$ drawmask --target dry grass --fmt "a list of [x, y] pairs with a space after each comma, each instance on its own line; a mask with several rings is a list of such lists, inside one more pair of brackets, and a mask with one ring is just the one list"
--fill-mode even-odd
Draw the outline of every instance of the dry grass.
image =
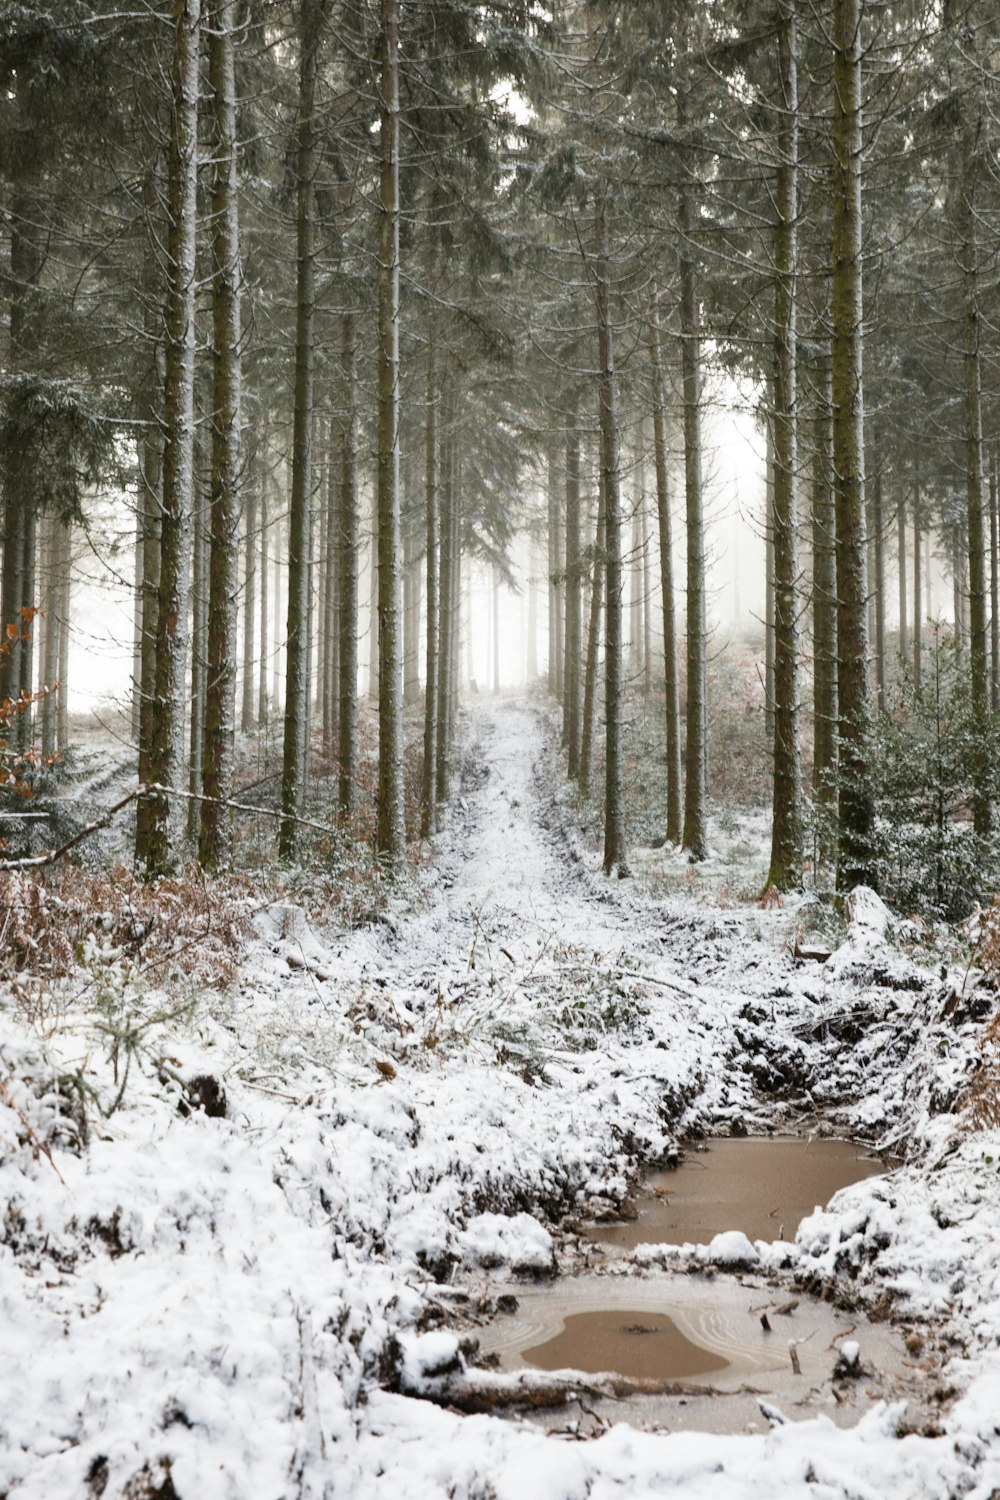
[[214, 882], [210, 888], [199, 871], [142, 884], [124, 864], [105, 872], [94, 872], [67, 865], [43, 872], [8, 872], [0, 875], [0, 978], [49, 980], [67, 977], [76, 969], [84, 940], [92, 934], [138, 969], [157, 978], [179, 973], [206, 985], [220, 986], [234, 979], [250, 928], [246, 887], [236, 880]]

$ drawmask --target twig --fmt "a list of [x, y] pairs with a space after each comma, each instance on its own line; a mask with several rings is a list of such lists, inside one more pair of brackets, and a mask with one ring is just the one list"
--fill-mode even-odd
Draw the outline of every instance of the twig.
[[63, 1186], [67, 1186], [55, 1163], [50, 1151], [40, 1139], [31, 1124], [27, 1119], [4, 1083], [0, 1079], [0, 1089], [28, 1133], [36, 1149], [42, 1152], [49, 1162]]

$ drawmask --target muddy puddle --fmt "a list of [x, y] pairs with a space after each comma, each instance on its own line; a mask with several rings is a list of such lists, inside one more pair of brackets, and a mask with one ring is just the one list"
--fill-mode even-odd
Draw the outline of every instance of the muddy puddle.
[[[549, 1289], [530, 1289], [518, 1294], [517, 1311], [478, 1331], [481, 1352], [496, 1356], [503, 1371], [533, 1368], [612, 1372], [636, 1380], [680, 1384], [684, 1390], [667, 1395], [589, 1396], [582, 1410], [593, 1424], [626, 1421], [638, 1427], [738, 1432], [767, 1429], [759, 1399], [774, 1404], [792, 1420], [825, 1414], [839, 1425], [852, 1425], [875, 1400], [906, 1399], [912, 1419], [929, 1408], [928, 1379], [908, 1357], [901, 1332], [888, 1323], [872, 1323], [857, 1313], [845, 1313], [824, 1302], [792, 1294], [759, 1278], [658, 1273], [650, 1275], [589, 1275], [566, 1279]], [[554, 1431], [584, 1417], [568, 1411], [536, 1419]], [[846, 1375], [838, 1363], [842, 1346], [857, 1345], [857, 1360]]]
[[739, 1229], [751, 1240], [793, 1240], [799, 1223], [818, 1206], [825, 1206], [838, 1189], [886, 1170], [884, 1163], [862, 1147], [843, 1140], [794, 1137], [712, 1139], [703, 1150], [690, 1150], [675, 1170], [650, 1174], [638, 1199], [636, 1220], [587, 1228], [587, 1237], [597, 1242], [627, 1250], [644, 1243], [708, 1243], [716, 1233]]
[[638, 1217], [632, 1222], [588, 1228], [584, 1235], [610, 1256], [605, 1270], [519, 1293], [517, 1310], [479, 1333], [481, 1352], [497, 1357], [501, 1369], [574, 1370], [596, 1375], [602, 1372], [660, 1385], [681, 1385], [681, 1392], [589, 1398], [576, 1422], [602, 1423], [625, 1420], [642, 1427], [739, 1432], [766, 1428], [759, 1400], [775, 1403], [793, 1419], [824, 1413], [845, 1426], [855, 1422], [875, 1399], [906, 1399], [915, 1414], [929, 1403], [927, 1375], [914, 1367], [899, 1330], [790, 1291], [751, 1271], [738, 1276], [640, 1271], [621, 1258], [639, 1243], [706, 1244], [718, 1233], [739, 1229], [751, 1240], [793, 1239], [800, 1221], [846, 1185], [887, 1170], [883, 1162], [863, 1148], [842, 1140], [773, 1137], [712, 1140], [704, 1150], [690, 1151], [677, 1170], [650, 1175], [637, 1201]]

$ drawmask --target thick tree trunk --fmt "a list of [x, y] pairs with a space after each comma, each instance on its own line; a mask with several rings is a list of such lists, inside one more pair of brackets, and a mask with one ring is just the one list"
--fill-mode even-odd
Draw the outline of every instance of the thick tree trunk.
[[294, 860], [297, 850], [297, 816], [300, 812], [305, 773], [303, 747], [307, 706], [308, 603], [313, 452], [313, 430], [316, 215], [314, 190], [318, 159], [315, 96], [318, 57], [325, 7], [324, 0], [301, 0], [298, 121], [296, 160], [297, 272], [295, 366], [291, 495], [289, 512], [286, 667], [283, 744], [282, 817], [279, 834], [279, 854], [285, 860]]
[[774, 734], [775, 662], [775, 603], [774, 596], [775, 574], [774, 543], [774, 487], [775, 459], [772, 411], [774, 403], [773, 382], [767, 383], [767, 404], [765, 448], [765, 509], [764, 532], [765, 556], [765, 667], [764, 676], [765, 698], [765, 734], [769, 744], [773, 744]]
[[669, 843], [679, 844], [682, 836], [682, 799], [681, 746], [676, 625], [674, 591], [672, 530], [668, 481], [668, 453], [666, 411], [657, 298], [654, 292], [649, 329], [650, 354], [652, 363], [654, 443], [663, 627], [666, 737], [666, 838]]
[[797, 600], [797, 410], [796, 329], [797, 315], [798, 109], [796, 0], [781, 0], [779, 7], [778, 63], [779, 81], [778, 167], [776, 197], [774, 345], [774, 405], [772, 425], [775, 466], [773, 488], [774, 622], [774, 717], [772, 843], [767, 885], [784, 891], [801, 885], [803, 850], [799, 716]]
[[64, 753], [69, 744], [69, 719], [68, 706], [69, 684], [69, 654], [72, 595], [73, 534], [72, 523], [68, 522], [60, 525], [60, 582], [57, 605], [59, 640], [58, 651], [58, 669], [59, 691], [56, 716], [56, 739], [58, 752]]
[[839, 764], [838, 805], [838, 885], [843, 889], [877, 882], [874, 842], [874, 802], [869, 763], [872, 710], [868, 662], [869, 650], [866, 613], [864, 419], [862, 372], [863, 341], [861, 176], [863, 155], [862, 122], [862, 0], [833, 0], [833, 97], [832, 372], [833, 420], [833, 464], [837, 544]]
[[[165, 335], [164, 440], [156, 656], [150, 764], [151, 779], [169, 789], [177, 786], [183, 774], [184, 695], [188, 637], [187, 622], [190, 534], [194, 487], [194, 420], [195, 320], [200, 0], [175, 0], [173, 9], [172, 120], [169, 157]], [[152, 796], [148, 822], [137, 821], [136, 857], [149, 878], [166, 872], [173, 864], [178, 827], [168, 794]]]
[[[241, 293], [242, 271], [239, 244], [237, 127], [234, 57], [235, 0], [217, 0], [210, 44], [210, 77], [213, 100], [214, 139], [213, 228], [212, 257], [213, 365], [208, 632], [208, 676], [206, 689], [203, 793], [211, 800], [201, 803], [199, 858], [203, 867], [212, 872], [229, 864], [231, 858], [230, 813], [220, 804], [232, 797], [234, 766], [236, 591], [242, 423], [241, 412]], [[246, 509], [246, 584], [243, 701], [243, 728], [253, 728], [254, 683], [253, 678], [255, 515], [254, 491], [251, 487]]]

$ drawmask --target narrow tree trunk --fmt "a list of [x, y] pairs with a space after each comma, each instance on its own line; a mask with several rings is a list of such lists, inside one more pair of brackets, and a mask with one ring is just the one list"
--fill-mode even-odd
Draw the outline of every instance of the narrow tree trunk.
[[241, 730], [245, 735], [253, 732], [256, 720], [255, 712], [256, 676], [254, 669], [255, 628], [257, 616], [257, 504], [256, 483], [252, 480], [244, 492], [244, 568], [243, 595], [243, 636], [241, 710]]
[[605, 499], [606, 591], [605, 688], [605, 808], [604, 873], [628, 877], [623, 778], [623, 691], [622, 528], [616, 374], [611, 313], [611, 275], [606, 197], [602, 196], [598, 202], [595, 290], [597, 304], [599, 357], [599, 400], [602, 474]]
[[909, 655], [908, 634], [907, 546], [906, 541], [905, 498], [901, 496], [897, 510], [897, 544], [899, 607], [899, 656], [904, 663]]
[[920, 493], [919, 483], [915, 483], [913, 501], [914, 584], [913, 591], [913, 674], [914, 688], [919, 691], [922, 685], [922, 628], [923, 620], [922, 597], [922, 569]]
[[682, 835], [682, 801], [681, 746], [676, 626], [674, 592], [672, 530], [668, 481], [668, 455], [666, 414], [657, 295], [653, 292], [649, 336], [653, 383], [654, 456], [655, 460], [660, 569], [663, 623], [666, 738], [666, 838], [669, 843], [680, 844]]
[[339, 550], [338, 575], [340, 700], [338, 805], [343, 818], [354, 810], [357, 761], [358, 670], [358, 617], [360, 530], [357, 477], [356, 352], [354, 313], [349, 311], [343, 314], [341, 322], [341, 369], [344, 388], [344, 414], [341, 438], [342, 456], [338, 546]]
[[978, 120], [963, 127], [959, 209], [960, 261], [962, 272], [962, 299], [965, 345], [965, 400], [964, 404], [967, 494], [966, 554], [968, 570], [968, 590], [971, 703], [975, 741], [972, 754], [974, 831], [983, 839], [992, 831], [989, 755], [986, 740], [990, 705], [987, 672], [986, 592], [984, 558], [984, 486], [977, 231], [975, 198], [980, 128]]
[[46, 763], [56, 754], [56, 712], [58, 688], [59, 646], [59, 628], [57, 604], [60, 585], [60, 558], [62, 524], [56, 515], [50, 513], [46, 516], [44, 528], [44, 626], [40, 664], [41, 688], [45, 695], [41, 708], [41, 752]]
[[868, 765], [872, 710], [868, 662], [869, 651], [866, 612], [864, 424], [862, 373], [863, 340], [861, 175], [863, 155], [862, 122], [862, 0], [833, 0], [833, 156], [832, 327], [833, 460], [837, 541], [839, 759], [838, 812], [838, 885], [843, 889], [877, 882], [874, 843], [874, 800]]
[[439, 658], [435, 792], [438, 803], [446, 803], [449, 796], [449, 707], [452, 696], [450, 680], [454, 663], [454, 648], [453, 644], [456, 604], [453, 594], [454, 578], [453, 555], [454, 529], [453, 521], [454, 501], [454, 438], [452, 427], [454, 409], [452, 389], [450, 385], [444, 407], [444, 431], [442, 436], [440, 476], [441, 480], [440, 509]]
[[70, 629], [72, 610], [72, 570], [73, 554], [72, 549], [73, 531], [71, 522], [65, 522], [59, 527], [60, 547], [60, 583], [57, 602], [59, 640], [58, 651], [58, 670], [59, 690], [56, 718], [56, 740], [59, 753], [64, 753], [69, 744], [69, 659]]
[[[813, 747], [813, 793], [822, 808], [835, 810], [837, 795], [837, 726], [838, 722], [836, 548], [836, 524], [832, 466], [832, 401], [829, 360], [823, 355], [817, 375], [817, 392], [813, 442], [812, 493], [814, 736]], [[821, 837], [821, 851], [825, 859], [833, 853], [825, 827]]]
[[600, 469], [598, 513], [596, 526], [584, 684], [579, 783], [581, 792], [585, 797], [589, 792], [593, 758], [593, 737], [597, 690], [597, 674], [605, 566], [605, 503], [603, 464]]
[[[580, 445], [575, 407], [568, 413], [567, 424], [565, 474], [565, 537], [566, 547], [564, 707], [567, 753], [567, 773], [572, 780], [579, 776], [580, 750], [581, 631], [582, 625], [581, 588]], [[529, 617], [529, 639], [532, 631], [532, 622]]]
[[258, 722], [262, 727], [268, 721], [268, 659], [270, 642], [269, 621], [269, 555], [268, 538], [269, 516], [268, 492], [269, 478], [265, 460], [260, 470], [260, 504], [259, 599], [258, 706], [257, 711]]
[[[208, 801], [201, 803], [199, 858], [204, 868], [212, 872], [228, 865], [231, 859], [230, 814], [221, 804], [232, 797], [234, 764], [236, 594], [241, 440], [241, 289], [242, 273], [239, 242], [236, 95], [234, 60], [235, 0], [217, 0], [210, 42], [210, 70], [214, 125], [213, 241], [212, 246], [213, 368], [208, 629], [208, 675], [206, 691], [203, 791]], [[253, 674], [255, 515], [254, 492], [251, 486], [246, 508], [246, 580], [243, 703], [243, 728], [253, 729]]]
[[885, 581], [882, 480], [881, 472], [877, 470], [872, 487], [871, 515], [872, 521], [874, 576], [869, 585], [874, 604], [875, 642], [875, 671], [878, 711], [884, 713], [886, 680], [885, 667]]
[[678, 227], [680, 235], [680, 308], [682, 343], [682, 376], [685, 467], [687, 564], [687, 719], [684, 820], [682, 842], [693, 862], [703, 860], [708, 853], [706, 761], [707, 753], [707, 642], [705, 584], [705, 549], [702, 477], [700, 323], [695, 271], [690, 246], [692, 223], [690, 199], [686, 186], [681, 189], [678, 202]]
[[315, 92], [320, 37], [325, 8], [323, 0], [302, 0], [300, 28], [299, 89], [296, 161], [297, 268], [294, 407], [293, 417], [291, 494], [289, 514], [286, 665], [281, 799], [283, 816], [278, 834], [281, 859], [294, 860], [298, 842], [296, 817], [300, 813], [305, 771], [302, 751], [307, 704], [308, 602], [313, 450], [313, 412], [316, 231], [314, 186], [318, 162]]
[[[172, 116], [168, 181], [163, 478], [155, 675], [150, 770], [152, 780], [167, 788], [177, 787], [183, 772], [184, 693], [188, 635], [187, 621], [190, 532], [194, 487], [194, 401], [199, 51], [202, 0], [175, 0], [173, 9]], [[148, 826], [138, 820], [136, 856], [149, 878], [166, 872], [173, 862], [177, 829], [168, 794], [152, 796]]]
[[399, 431], [400, 190], [399, 175], [399, 0], [381, 0], [382, 44], [380, 91], [381, 184], [379, 204], [379, 297], [378, 474], [379, 770], [377, 849], [391, 867], [401, 866], [405, 853], [403, 768], [402, 640], [400, 558]]
[[437, 830], [435, 783], [438, 730], [438, 681], [440, 657], [439, 575], [440, 552], [439, 502], [439, 465], [437, 415], [438, 396], [435, 363], [435, 346], [432, 332], [428, 345], [427, 384], [427, 412], [425, 433], [426, 571], [426, 647], [422, 790], [421, 795], [421, 838], [431, 838]]
[[280, 708], [283, 716], [283, 707], [281, 694], [282, 684], [281, 664], [284, 656], [285, 634], [282, 630], [282, 621], [286, 623], [283, 593], [284, 514], [279, 511], [274, 522], [273, 550], [274, 588], [274, 642], [272, 650], [272, 698], [275, 714]]
[[767, 885], [784, 891], [800, 885], [802, 876], [801, 765], [798, 694], [797, 559], [797, 388], [796, 373], [797, 267], [798, 57], [796, 0], [781, 0], [779, 7], [778, 63], [779, 81], [778, 165], [776, 200], [774, 350], [774, 384], [773, 439], [775, 461], [773, 491], [774, 616], [774, 715], [772, 840]]
[[1000, 711], [1000, 553], [998, 549], [998, 467], [997, 450], [994, 445], [991, 457], [989, 491], [990, 525], [990, 609], [991, 710], [995, 717]]
[[767, 384], [766, 435], [765, 448], [765, 510], [764, 531], [765, 553], [765, 734], [769, 744], [773, 744], [774, 731], [775, 661], [775, 606], [774, 595], [775, 573], [774, 546], [774, 484], [775, 462], [773, 426], [773, 381]]
[[[204, 739], [207, 663], [207, 566], [208, 558], [206, 508], [202, 477], [204, 470], [204, 439], [199, 433], [196, 438], [197, 472], [195, 501], [192, 519], [192, 572], [190, 602], [191, 637], [189, 744], [187, 769], [188, 791], [194, 794], [201, 790]], [[187, 840], [196, 841], [199, 822], [199, 806], [193, 797], [184, 804]]]

